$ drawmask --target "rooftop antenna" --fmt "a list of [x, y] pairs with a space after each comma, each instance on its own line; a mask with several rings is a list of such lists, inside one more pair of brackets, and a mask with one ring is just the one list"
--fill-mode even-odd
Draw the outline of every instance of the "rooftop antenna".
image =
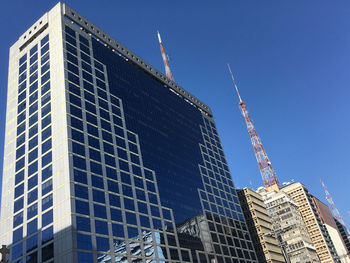
[[265, 188], [268, 190], [279, 190], [279, 183], [277, 177], [273, 168], [260, 139], [256, 131], [248, 113], [246, 106], [241, 97], [235, 80], [229, 64], [227, 64], [228, 68], [230, 74], [236, 91], [239, 99], [239, 105], [241, 113], [245, 120], [250, 138], [258, 164], [259, 168], [264, 184]]
[[158, 38], [160, 46], [160, 48], [164, 64], [165, 68], [166, 75], [170, 80], [174, 81], [174, 79], [169, 66], [169, 58], [164, 49], [159, 31], [157, 31]]

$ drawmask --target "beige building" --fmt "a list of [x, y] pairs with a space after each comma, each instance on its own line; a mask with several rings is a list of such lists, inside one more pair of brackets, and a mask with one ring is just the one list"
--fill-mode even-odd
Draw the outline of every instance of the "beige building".
[[330, 210], [328, 206], [315, 197], [313, 197], [313, 201], [316, 207], [318, 213], [322, 222], [326, 228], [330, 236], [333, 245], [341, 262], [342, 263], [350, 263], [350, 255], [348, 255], [348, 250], [347, 252], [346, 246], [342, 239], [341, 235], [339, 231], [336, 223]]
[[261, 195], [254, 191], [248, 188], [242, 189], [237, 191], [240, 203], [244, 214], [257, 256], [259, 262], [263, 263], [275, 263], [286, 262], [281, 249], [277, 240], [272, 234], [272, 227], [271, 220], [268, 215], [264, 202]]
[[281, 191], [269, 191], [261, 187], [258, 192], [261, 193], [273, 226], [273, 230], [279, 241], [283, 251], [287, 256], [287, 263], [313, 263], [320, 262], [316, 253], [316, 250], [312, 243], [307, 230], [296, 203], [289, 195]]
[[322, 263], [339, 262], [336, 255], [335, 251], [333, 249], [330, 237], [322, 223], [314, 205], [311, 194], [310, 194], [305, 186], [298, 182], [285, 185], [281, 190], [291, 196], [298, 206], [298, 208], [304, 221], [312, 242], [316, 249], [317, 254], [320, 259]]

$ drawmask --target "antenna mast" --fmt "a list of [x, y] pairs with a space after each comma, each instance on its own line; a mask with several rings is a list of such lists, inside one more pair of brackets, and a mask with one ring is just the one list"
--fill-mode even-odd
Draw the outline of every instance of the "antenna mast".
[[162, 44], [162, 41], [158, 30], [157, 33], [160, 46], [160, 48], [164, 64], [165, 68], [166, 75], [170, 80], [174, 81], [174, 79], [169, 66], [168, 56], [167, 55]]
[[343, 225], [347, 232], [347, 235], [350, 236], [350, 233], [347, 227], [346, 226], [344, 221], [335, 204], [323, 181], [321, 178], [320, 181], [324, 189], [326, 196], [326, 198], [328, 202], [329, 203], [334, 216], [339, 222]]
[[233, 83], [239, 99], [239, 106], [241, 113], [245, 120], [252, 144], [262, 178], [265, 188], [269, 190], [279, 190], [279, 183], [274, 170], [263, 146], [261, 140], [258, 135], [250, 118], [245, 104], [242, 100], [235, 80], [233, 75], [229, 64], [227, 64]]

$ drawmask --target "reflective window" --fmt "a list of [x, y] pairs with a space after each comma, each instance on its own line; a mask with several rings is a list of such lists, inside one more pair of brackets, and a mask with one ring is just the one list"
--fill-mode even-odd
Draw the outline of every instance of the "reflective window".
[[78, 263], [93, 263], [93, 258], [92, 254], [84, 252], [78, 252]]
[[38, 190], [37, 188], [28, 193], [28, 199], [27, 203], [30, 204], [34, 202], [35, 201], [37, 201], [38, 197]]
[[51, 207], [52, 207], [53, 203], [52, 198], [52, 194], [49, 195], [42, 199], [42, 211], [44, 211]]
[[90, 203], [79, 200], [75, 200], [76, 212], [77, 213], [88, 215], [89, 215], [89, 204]]
[[45, 261], [49, 260], [49, 259], [53, 258], [54, 252], [54, 244], [52, 243], [47, 246], [42, 248], [42, 260]]
[[49, 166], [42, 170], [42, 181], [44, 181], [50, 177], [52, 176], [52, 167], [50, 164]]
[[11, 256], [13, 260], [18, 258], [18, 257], [22, 256], [23, 252], [23, 243], [20, 243], [12, 247], [11, 252]]
[[18, 213], [18, 214], [14, 216], [13, 223], [13, 228], [14, 228], [23, 223], [23, 212], [22, 212]]
[[27, 213], [27, 219], [29, 219], [37, 215], [37, 203], [33, 205], [32, 204], [29, 208], [28, 206]]
[[38, 185], [38, 178], [37, 174], [28, 179], [28, 190], [29, 190]]
[[77, 245], [78, 249], [92, 250], [90, 249], [92, 249], [91, 238], [89, 235], [83, 234], [78, 233], [77, 236]]
[[76, 217], [76, 222], [77, 230], [89, 232], [91, 232], [90, 222], [90, 218], [83, 217], [77, 216]]
[[49, 192], [52, 191], [52, 179], [51, 179], [47, 181], [42, 184], [42, 196], [43, 196]]
[[42, 244], [44, 244], [52, 240], [53, 238], [53, 226], [51, 226], [47, 228], [42, 231]]
[[109, 249], [109, 242], [108, 238], [101, 237], [97, 236], [96, 239], [97, 250], [100, 251], [108, 251]]
[[51, 210], [47, 212], [42, 215], [42, 227], [43, 227], [53, 222], [53, 210]]
[[87, 184], [87, 176], [86, 172], [85, 172], [78, 170], [74, 169], [74, 181], [85, 184]]
[[84, 186], [76, 184], [74, 186], [75, 192], [75, 196], [80, 198], [87, 199], [88, 199], [88, 188]]
[[26, 240], [26, 251], [28, 252], [36, 248], [37, 248], [38, 244], [38, 236], [37, 234], [30, 237]]
[[28, 236], [37, 231], [37, 218], [35, 218], [35, 219], [31, 221], [28, 223], [27, 224], [27, 236]]
[[100, 190], [93, 189], [93, 201], [101, 203], [105, 203], [105, 195], [103, 191], [98, 191]]
[[106, 209], [105, 207], [100, 205], [94, 204], [94, 216], [100, 218], [105, 218], [106, 220], [107, 216], [106, 213]]
[[99, 234], [109, 235], [108, 234], [108, 226], [107, 221], [95, 220], [95, 232]]
[[98, 176], [92, 175], [91, 178], [92, 182], [92, 186], [103, 189], [104, 187], [103, 178]]
[[17, 243], [18, 241], [22, 239], [23, 235], [23, 228], [21, 227], [19, 228], [14, 231], [13, 232], [13, 243]]

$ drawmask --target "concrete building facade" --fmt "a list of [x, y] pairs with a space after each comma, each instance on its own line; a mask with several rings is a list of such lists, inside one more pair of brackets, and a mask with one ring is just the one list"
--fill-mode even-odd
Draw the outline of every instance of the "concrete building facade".
[[343, 263], [350, 263], [350, 258], [344, 242], [343, 242], [342, 238], [335, 221], [331, 212], [328, 206], [321, 201], [315, 197], [313, 195], [312, 199], [314, 203], [321, 220], [321, 221], [326, 228], [329, 235], [331, 239], [333, 245], [335, 249], [339, 260]]
[[273, 234], [273, 229], [271, 221], [266, 209], [262, 196], [253, 190], [248, 188], [244, 188], [237, 191], [238, 196], [248, 227], [257, 256], [259, 263], [279, 263], [286, 262], [281, 249], [278, 242], [276, 238]]
[[274, 232], [279, 242], [283, 252], [287, 255], [287, 263], [296, 263], [300, 262], [307, 263], [320, 262], [310, 238], [304, 222], [297, 207], [297, 203], [288, 195], [284, 192], [280, 191], [267, 191], [263, 188], [258, 191], [263, 197], [266, 208], [272, 222]]
[[339, 261], [335, 252], [329, 235], [326, 228], [324, 227], [318, 214], [311, 195], [306, 187], [300, 183], [296, 182], [285, 186], [281, 190], [289, 195], [296, 203], [303, 219], [313, 244], [316, 249], [317, 254], [320, 259], [322, 263], [337, 262]]

